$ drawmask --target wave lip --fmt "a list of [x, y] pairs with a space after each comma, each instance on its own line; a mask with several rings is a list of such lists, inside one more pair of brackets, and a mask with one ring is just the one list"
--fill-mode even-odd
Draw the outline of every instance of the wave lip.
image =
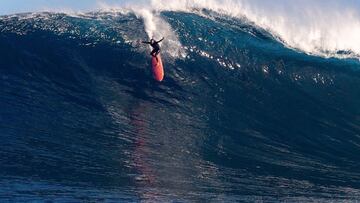
[[[103, 11], [118, 13], [118, 12], [125, 13], [131, 12], [142, 18], [145, 23], [148, 38], [166, 36], [170, 39], [171, 43], [167, 45], [172, 51], [168, 54], [178, 57], [181, 50], [181, 45], [177, 39], [178, 37], [168, 24], [163, 20], [159, 14], [163, 11], [176, 11], [201, 14], [203, 9], [214, 11], [220, 14], [242, 19], [246, 18], [255, 25], [266, 30], [270, 33], [281, 43], [290, 48], [310, 55], [314, 55], [328, 58], [332, 57], [339, 58], [360, 58], [360, 8], [359, 3], [355, 0], [340, 2], [336, 0], [324, 1], [297, 0], [291, 1], [281, 0], [277, 0], [270, 3], [262, 0], [210, 0], [206, 1], [202, 0], [171, 0], [167, 1], [157, 0], [148, 0], [136, 1], [125, 0], [115, 3], [111, 3], [104, 1], [97, 2], [97, 8]], [[59, 12], [65, 12], [72, 15], [80, 13], [72, 12], [70, 7], [69, 9], [58, 9]], [[56, 11], [56, 8], [49, 8], [48, 11]]]

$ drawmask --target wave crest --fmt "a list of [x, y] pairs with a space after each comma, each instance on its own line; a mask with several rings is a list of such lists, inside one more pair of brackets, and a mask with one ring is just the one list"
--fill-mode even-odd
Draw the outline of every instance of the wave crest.
[[[270, 2], [265, 2], [261, 0], [205, 0], [171, 0], [167, 1], [155, 0], [151, 0], [138, 3], [131, 3], [128, 1], [123, 1], [117, 8], [130, 8], [136, 10], [145, 15], [148, 10], [161, 11], [169, 11], [198, 12], [199, 9], [206, 9], [214, 11], [218, 13], [238, 18], [246, 18], [258, 26], [269, 31], [276, 38], [287, 46], [294, 49], [313, 55], [328, 57], [347, 58], [360, 57], [360, 5], [355, 1], [347, 1], [346, 4], [335, 0], [325, 1], [296, 0], [291, 2], [284, 0], [278, 0]], [[116, 8], [114, 5], [109, 5], [102, 3], [101, 6], [102, 9]]]

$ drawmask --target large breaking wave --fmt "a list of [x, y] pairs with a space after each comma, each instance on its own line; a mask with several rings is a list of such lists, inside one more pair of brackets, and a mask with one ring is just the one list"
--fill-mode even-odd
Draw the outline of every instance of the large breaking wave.
[[[70, 14], [46, 12], [11, 15], [0, 17], [0, 137], [0, 198], [18, 201], [45, 200], [66, 202], [71, 201], [205, 201], [355, 201], [360, 199], [359, 171], [360, 119], [360, 76], [358, 59], [337, 59], [357, 56], [357, 43], [347, 43], [352, 33], [334, 33], [335, 28], [320, 26], [321, 19], [306, 21], [320, 3], [315, 3], [297, 26], [305, 32], [316, 24], [321, 32], [310, 39], [290, 24], [297, 21], [287, 15], [301, 16], [294, 10], [282, 10], [281, 4], [269, 5], [256, 1], [186, 1], [177, 2], [146, 1], [136, 5], [125, 2], [120, 7], [97, 12]], [[164, 83], [158, 84], [151, 79], [148, 47], [141, 45], [138, 41], [152, 37], [166, 36], [162, 51], [166, 75]], [[349, 25], [356, 29], [356, 11], [346, 14], [355, 18]], [[338, 3], [330, 0], [328, 12]], [[271, 13], [263, 10], [267, 5], [274, 9]], [[261, 20], [261, 14], [272, 21]], [[331, 56], [336, 58], [325, 58], [312, 55]], [[284, 26], [291, 28], [281, 31]], [[351, 9], [343, 6], [344, 11]]]

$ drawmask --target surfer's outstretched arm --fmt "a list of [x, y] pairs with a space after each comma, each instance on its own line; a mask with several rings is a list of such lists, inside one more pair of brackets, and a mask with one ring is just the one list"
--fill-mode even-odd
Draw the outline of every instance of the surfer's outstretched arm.
[[151, 43], [146, 41], [142, 41], [142, 43], [147, 44], [151, 44]]
[[159, 43], [164, 40], [164, 36], [161, 40], [157, 41], [157, 43]]

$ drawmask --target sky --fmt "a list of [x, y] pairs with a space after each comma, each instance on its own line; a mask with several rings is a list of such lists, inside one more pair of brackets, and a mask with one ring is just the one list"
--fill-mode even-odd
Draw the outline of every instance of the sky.
[[25, 12], [39, 11], [50, 10], [62, 10], [67, 11], [65, 10], [76, 11], [87, 11], [97, 9], [99, 2], [105, 2], [110, 4], [122, 2], [124, 0], [0, 0], [0, 15], [4, 15]]

